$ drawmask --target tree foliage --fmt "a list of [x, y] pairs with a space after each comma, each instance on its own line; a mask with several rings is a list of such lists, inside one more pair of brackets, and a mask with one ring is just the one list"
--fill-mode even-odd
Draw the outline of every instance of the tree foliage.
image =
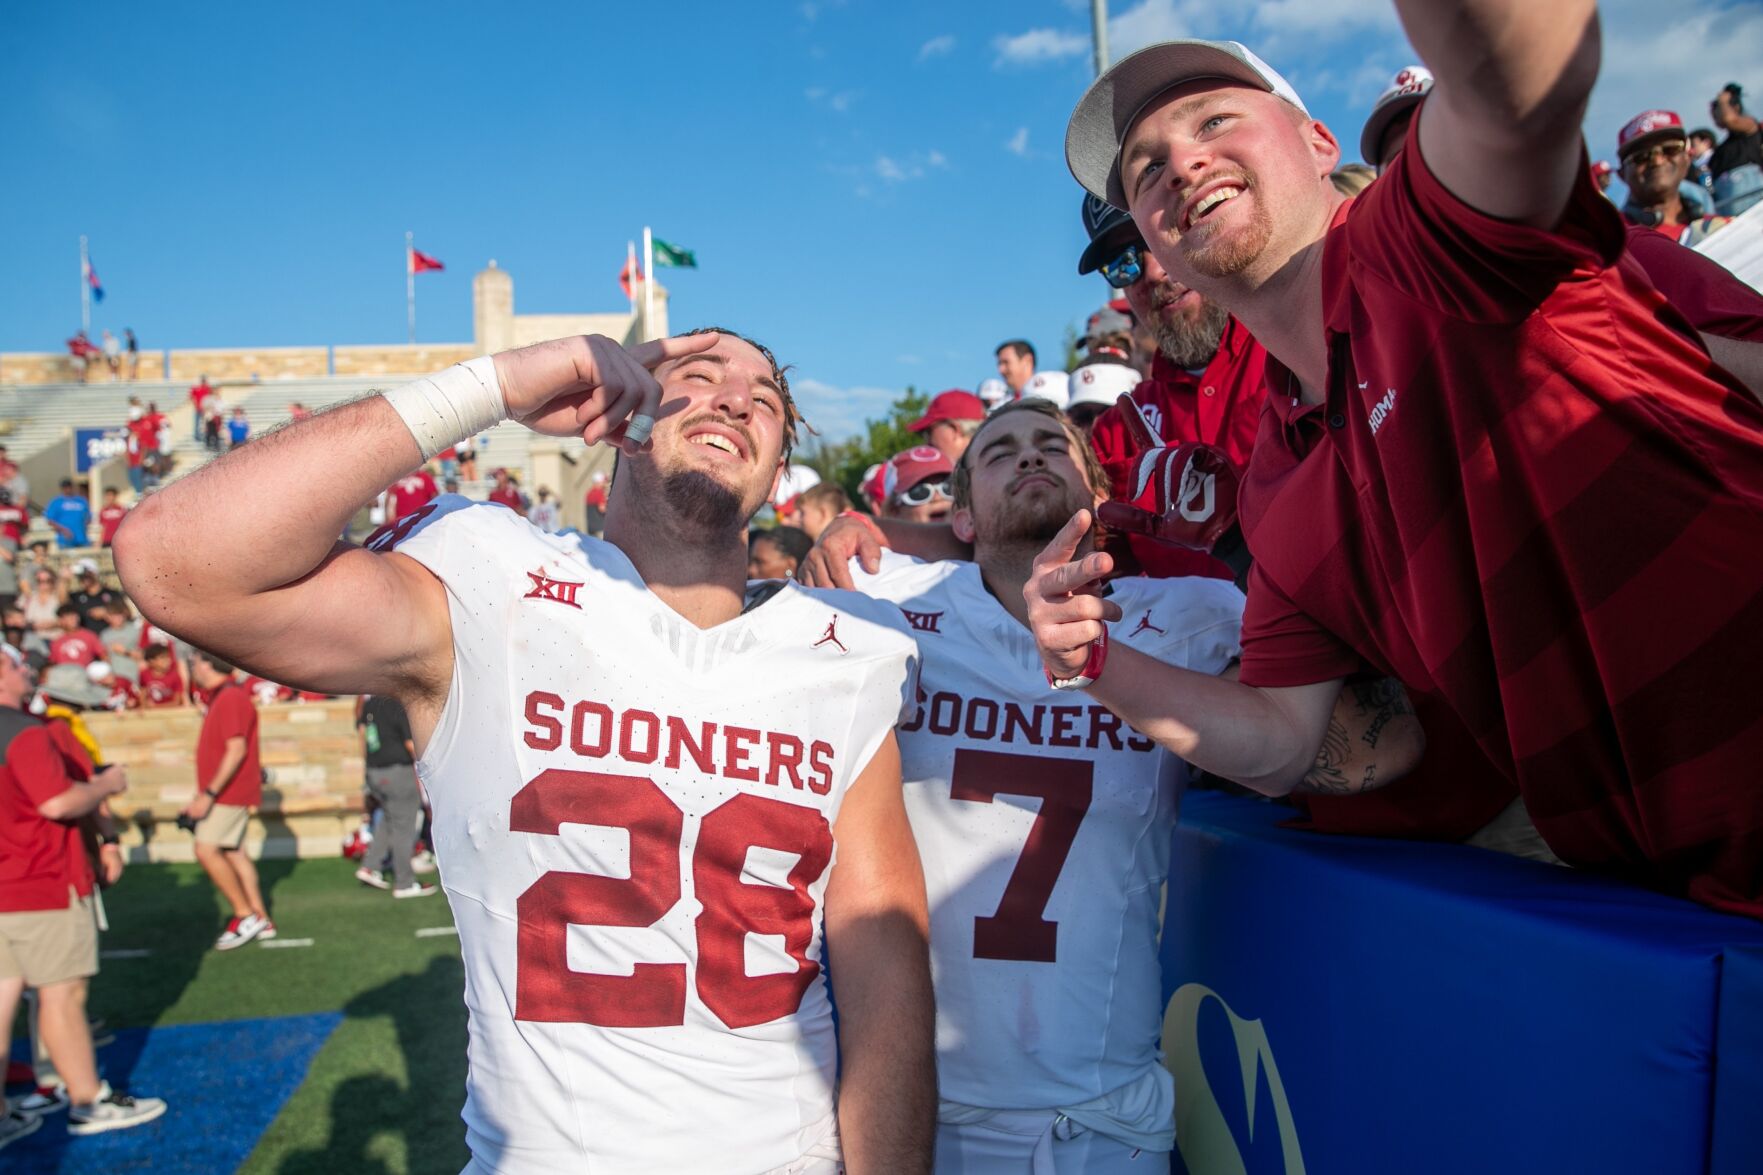
[[864, 474], [873, 465], [922, 442], [922, 437], [907, 430], [907, 425], [922, 416], [930, 398], [909, 385], [900, 398], [890, 405], [885, 416], [866, 422], [864, 435], [839, 442], [827, 443], [816, 439], [799, 459], [816, 470], [824, 480], [835, 482], [844, 488], [854, 502], [863, 505], [861, 485]]

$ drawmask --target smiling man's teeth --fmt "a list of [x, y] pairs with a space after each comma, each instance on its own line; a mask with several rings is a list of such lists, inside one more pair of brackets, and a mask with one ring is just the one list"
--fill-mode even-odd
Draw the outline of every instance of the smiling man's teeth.
[[1210, 209], [1240, 194], [1241, 189], [1233, 187], [1222, 187], [1209, 194], [1194, 206], [1189, 215], [1189, 221], [1190, 225], [1201, 218]]
[[691, 438], [692, 443], [714, 447], [731, 454], [739, 455], [736, 447], [729, 439], [718, 434], [710, 434], [706, 433], [697, 435]]

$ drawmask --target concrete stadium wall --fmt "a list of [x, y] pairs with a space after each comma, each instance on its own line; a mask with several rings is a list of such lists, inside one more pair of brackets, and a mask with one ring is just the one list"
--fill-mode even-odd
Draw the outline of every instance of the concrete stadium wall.
[[[74, 382], [79, 378], [71, 358], [65, 351], [57, 352], [14, 352], [0, 353], [0, 384], [34, 385]], [[164, 350], [141, 350], [138, 376], [144, 380], [157, 380], [163, 378]], [[110, 377], [107, 367], [101, 358], [93, 366], [88, 375], [88, 381], [94, 383], [108, 381]], [[127, 376], [126, 356], [122, 375]]]
[[[360, 737], [354, 726], [354, 698], [314, 703], [285, 703], [259, 707], [261, 759], [269, 775], [261, 809], [247, 833], [247, 847], [258, 857], [323, 857], [340, 855], [342, 837], [359, 822], [364, 768]], [[111, 804], [113, 813], [128, 825], [122, 841], [131, 861], [193, 861], [192, 836], [175, 826], [175, 817], [196, 794], [195, 750], [202, 714], [193, 707], [90, 715], [85, 719], [106, 760], [126, 767], [131, 788]]]
[[413, 376], [438, 371], [451, 365], [471, 359], [479, 353], [470, 343], [449, 343], [381, 346], [334, 346], [334, 376], [406, 375]]

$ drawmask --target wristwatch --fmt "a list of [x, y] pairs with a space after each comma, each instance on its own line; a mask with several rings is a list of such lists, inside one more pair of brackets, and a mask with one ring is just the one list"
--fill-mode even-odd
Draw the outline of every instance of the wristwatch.
[[1083, 689], [1093, 684], [1099, 677], [1105, 664], [1108, 648], [1107, 625], [1104, 623], [1101, 636], [1091, 643], [1087, 659], [1077, 675], [1069, 678], [1055, 678], [1050, 670], [1044, 669], [1048, 683], [1053, 689], [1064, 690]]

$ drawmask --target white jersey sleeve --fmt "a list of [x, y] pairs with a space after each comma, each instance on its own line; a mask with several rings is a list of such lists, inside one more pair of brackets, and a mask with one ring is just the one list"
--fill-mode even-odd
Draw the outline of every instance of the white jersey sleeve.
[[442, 497], [386, 530], [373, 544], [419, 561], [446, 586], [456, 664], [448, 696], [418, 767], [433, 803], [435, 847], [464, 957], [471, 1057], [464, 1120], [477, 1169], [522, 1173], [770, 1170], [832, 1140], [837, 1053], [822, 941], [822, 900], [835, 848], [831, 833], [844, 795], [896, 721], [903, 696], [911, 696], [916, 650], [895, 610], [870, 599], [787, 586], [766, 602], [712, 629], [695, 628], [654, 596], [619, 549], [602, 541], [544, 534], [509, 510]]

